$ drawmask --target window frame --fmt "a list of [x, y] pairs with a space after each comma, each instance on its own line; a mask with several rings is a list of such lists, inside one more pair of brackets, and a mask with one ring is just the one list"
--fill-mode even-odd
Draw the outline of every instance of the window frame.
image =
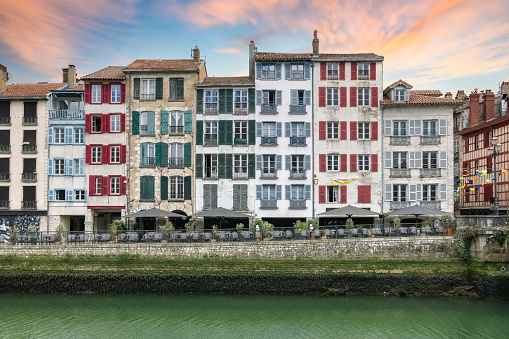
[[109, 195], [120, 195], [121, 176], [110, 176], [109, 179], [109, 191], [110, 189]]
[[91, 114], [91, 120], [90, 133], [93, 134], [98, 134], [102, 133], [102, 115], [93, 114], [92, 116]]
[[[55, 192], [55, 196], [54, 201], [63, 202], [61, 201], [65, 202], [66, 200], [66, 190], [64, 189], [55, 189], [54, 192]], [[62, 197], [63, 195], [63, 199], [58, 199], [58, 197]]]
[[368, 87], [358, 87], [357, 90], [357, 105], [360, 106], [369, 106], [370, 104], [370, 88]]
[[233, 158], [233, 164], [234, 176], [236, 175], [241, 176], [243, 175], [247, 177], [248, 169], [248, 155], [246, 154], [234, 154]]
[[168, 188], [168, 199], [171, 200], [183, 200], [184, 198], [184, 178], [181, 176], [171, 176], [169, 177]]
[[98, 104], [102, 103], [102, 84], [91, 84], [91, 103], [94, 104]]
[[73, 135], [74, 144], [84, 144], [84, 140], [85, 132], [84, 128], [80, 127], [75, 127], [73, 132], [74, 136]]
[[109, 133], [120, 133], [121, 131], [121, 114], [110, 114], [110, 121], [109, 125], [110, 129]]
[[246, 89], [235, 89], [234, 92], [234, 111], [237, 112], [246, 112], [248, 108], [248, 90]]
[[327, 80], [338, 80], [339, 78], [339, 64], [336, 62], [330, 62], [328, 63], [327, 64]]
[[408, 185], [404, 184], [393, 184], [392, 187], [392, 196], [391, 201], [395, 202], [408, 201], [408, 193], [409, 195], [408, 189]]
[[[438, 134], [437, 125], [437, 120], [423, 120], [422, 123], [422, 136], [437, 136]], [[434, 131], [434, 133], [430, 133], [433, 131]]]
[[275, 63], [263, 63], [261, 66], [261, 79], [275, 79], [276, 77]]
[[[112, 164], [120, 164], [121, 152], [121, 145], [110, 145], [110, 156], [109, 163]], [[114, 158], [115, 156], [115, 160]]]
[[[178, 102], [185, 101], [185, 81], [183, 77], [170, 77], [169, 80], [169, 101], [172, 102]], [[178, 93], [178, 88], [179, 83], [181, 83], [182, 91], [182, 93]], [[174, 83], [172, 87], [172, 82]], [[178, 95], [181, 94], [181, 96]], [[173, 91], [172, 89], [173, 86]], [[173, 96], [171, 95], [174, 94]]]
[[86, 201], [86, 194], [85, 190], [75, 190], [74, 193], [74, 201]]
[[327, 87], [326, 92], [326, 105], [329, 106], [338, 106], [340, 101], [339, 100], [339, 88], [335, 87]]
[[438, 185], [436, 184], [423, 184], [422, 187], [422, 200], [425, 201], [438, 201], [438, 193], [437, 188], [438, 190]]
[[97, 176], [94, 178], [95, 182], [95, 188], [94, 195], [99, 196], [103, 195], [102, 194], [102, 178], [101, 176]]
[[156, 94], [156, 79], [154, 78], [144, 78], [140, 79], [140, 99], [143, 100], [155, 100]]
[[399, 169], [407, 169], [408, 167], [408, 152], [397, 151], [392, 153], [392, 168]]
[[339, 185], [329, 185], [327, 186], [326, 187], [326, 203], [338, 203], [340, 202], [340, 198]]
[[276, 104], [276, 90], [262, 90], [262, 106], [275, 106]]
[[357, 139], [360, 140], [370, 140], [370, 122], [358, 122], [357, 125]]
[[91, 164], [101, 164], [102, 162], [102, 146], [91, 146], [91, 149], [90, 153], [91, 157], [90, 158]]
[[357, 157], [357, 165], [358, 171], [370, 171], [370, 155], [366, 154], [359, 154]]
[[121, 103], [121, 84], [111, 84], [110, 87], [110, 103], [114, 104], [118, 104]]
[[404, 102], [405, 100], [406, 89], [396, 88], [394, 94], [394, 101], [400, 102]]
[[218, 111], [218, 90], [206, 90], [205, 93], [205, 112], [210, 113], [217, 113]]
[[247, 141], [248, 137], [248, 125], [247, 121], [243, 120], [245, 121], [234, 121], [234, 138], [237, 139], [243, 139]]
[[277, 172], [276, 163], [276, 155], [272, 154], [266, 154], [262, 155], [262, 174], [274, 174]]
[[439, 168], [438, 157], [439, 156], [437, 151], [423, 151], [422, 154], [422, 168], [425, 169], [435, 169]]
[[367, 62], [361, 62], [357, 64], [357, 79], [360, 80], [369, 80], [370, 74], [370, 64]]
[[327, 157], [327, 171], [339, 171], [340, 169], [340, 156], [337, 154], [328, 154]]
[[306, 170], [305, 163], [305, 156], [301, 154], [292, 154], [291, 157], [291, 170], [290, 168], [291, 173], [299, 173], [304, 174]]
[[57, 158], [59, 159], [54, 159], [54, 168], [53, 175], [57, 175], [62, 176], [66, 174], [65, 161], [65, 159], [63, 158]]
[[54, 130], [54, 137], [53, 144], [65, 144], [65, 128], [63, 127], [55, 127]]
[[262, 186], [262, 193], [261, 200], [268, 201], [273, 201], [277, 200], [276, 184], [265, 184], [263, 185]]
[[[304, 64], [302, 63], [291, 63], [290, 68], [290, 79], [295, 80], [304, 80]], [[295, 67], [297, 69], [294, 69], [294, 65]]]
[[339, 129], [340, 127], [340, 123], [338, 122], [327, 122], [327, 130], [326, 139], [340, 139], [340, 133]]
[[[404, 120], [393, 120], [392, 127], [392, 135], [395, 136], [408, 136], [408, 121]], [[405, 133], [406, 134], [401, 134], [400, 132], [402, 129]]]
[[[206, 178], [212, 178], [217, 179], [218, 177], [218, 155], [216, 154], [204, 154], [203, 167], [204, 174], [203, 177]], [[207, 166], [207, 162], [211, 163], [209, 164], [211, 165]]]

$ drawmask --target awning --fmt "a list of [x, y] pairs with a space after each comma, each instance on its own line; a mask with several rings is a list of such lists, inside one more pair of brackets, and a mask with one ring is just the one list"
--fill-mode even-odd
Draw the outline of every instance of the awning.
[[157, 208], [154, 208], [150, 209], [141, 211], [131, 214], [124, 216], [129, 218], [133, 217], [162, 217], [177, 218], [181, 218], [185, 220], [186, 216], [169, 211], [162, 210]]
[[418, 205], [414, 205], [412, 206], [392, 211], [387, 214], [391, 216], [398, 215], [413, 215], [417, 217], [419, 215], [439, 215], [450, 214], [445, 212], [438, 210], [433, 209]]
[[374, 212], [360, 208], [351, 205], [347, 205], [347, 206], [328, 211], [317, 215], [319, 216], [317, 217], [341, 217], [348, 216], [346, 217], [357, 216], [365, 216], [378, 217], [379, 213]]
[[249, 215], [230, 210], [221, 207], [213, 209], [204, 211], [195, 214], [194, 217], [199, 217], [218, 218], [249, 218]]

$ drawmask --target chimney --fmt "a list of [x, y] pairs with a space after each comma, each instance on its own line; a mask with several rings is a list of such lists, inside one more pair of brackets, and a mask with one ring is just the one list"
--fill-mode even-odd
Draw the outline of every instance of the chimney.
[[7, 82], [9, 79], [6, 67], [0, 64], [0, 91], [6, 89], [7, 86]]
[[319, 54], [319, 39], [317, 37], [317, 31], [315, 28], [314, 33], [314, 38], [312, 42], [313, 52], [313, 56], [318, 56]]
[[495, 118], [495, 94], [490, 90], [486, 90], [486, 92], [484, 96], [485, 114], [486, 121], [488, 121]]
[[501, 93], [502, 95], [507, 94], [509, 95], [509, 82], [502, 82], [501, 89]]
[[76, 80], [77, 76], [76, 69], [75, 65], [68, 65], [68, 66], [67, 70], [63, 69], [63, 78], [64, 82], [66, 82], [68, 86], [68, 88], [74, 88], [76, 85]]
[[199, 62], [200, 60], [200, 51], [198, 47], [196, 45], [195, 48], [192, 50], [193, 58], [195, 62]]
[[257, 51], [254, 41], [250, 41], [249, 46], [249, 77], [253, 79], [255, 76], [255, 55]]
[[447, 99], [452, 99], [452, 93], [451, 92], [447, 92], [444, 97]]
[[473, 93], [468, 97], [470, 98], [469, 107], [469, 126], [471, 127], [475, 126], [479, 124], [479, 94], [477, 93]]
[[458, 90], [455, 98], [456, 100], [465, 101], [466, 97], [465, 92], [464, 94], [464, 90]]

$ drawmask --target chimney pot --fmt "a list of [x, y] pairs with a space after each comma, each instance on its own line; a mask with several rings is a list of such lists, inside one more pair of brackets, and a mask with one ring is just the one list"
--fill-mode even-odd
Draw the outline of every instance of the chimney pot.
[[479, 112], [480, 114], [479, 107], [479, 95], [477, 92], [475, 93], [470, 94], [469, 99], [470, 97], [469, 106], [469, 122], [470, 128], [479, 124], [480, 119]]
[[255, 77], [255, 55], [257, 51], [254, 41], [250, 41], [249, 46], [249, 52], [248, 50], [249, 58], [249, 77], [252, 79], [256, 78]]
[[7, 85], [7, 81], [9, 80], [9, 75], [8, 77], [7, 69], [4, 65], [0, 64], [0, 91], [6, 89]]
[[198, 47], [196, 45], [195, 48], [193, 50], [193, 59], [195, 62], [199, 62], [200, 60], [200, 51]]
[[451, 92], [447, 92], [444, 97], [448, 99], [452, 99], [452, 93]]
[[314, 38], [312, 42], [313, 52], [314, 57], [319, 55], [319, 40], [317, 36], [318, 31], [315, 28], [314, 33]]
[[490, 90], [486, 90], [486, 92], [484, 95], [484, 101], [485, 113], [486, 121], [488, 121], [495, 118], [495, 94]]

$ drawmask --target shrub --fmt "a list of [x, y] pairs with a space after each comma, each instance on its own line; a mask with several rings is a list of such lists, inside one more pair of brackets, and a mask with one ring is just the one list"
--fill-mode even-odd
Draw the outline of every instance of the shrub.
[[354, 223], [352, 219], [353, 218], [348, 218], [346, 221], [345, 225], [345, 229], [348, 230], [352, 230], [354, 227]]
[[160, 231], [166, 239], [170, 234], [173, 234], [175, 229], [173, 223], [169, 221], [164, 224], [159, 226], [159, 229]]
[[59, 240], [57, 241], [62, 241], [66, 232], [64, 225], [61, 223], [60, 223], [56, 230], [56, 238]]
[[471, 254], [470, 249], [471, 245], [475, 238], [477, 234], [477, 227], [470, 226], [457, 231], [454, 235], [455, 241], [455, 250], [457, 255], [462, 259], [466, 261], [471, 261]]
[[111, 235], [114, 237], [114, 236], [118, 235], [119, 232], [125, 229], [125, 225], [123, 221], [120, 219], [115, 219], [117, 220], [112, 221], [109, 226]]
[[451, 215], [442, 215], [439, 220], [442, 227], [454, 227], [456, 226], [456, 222], [455, 218]]
[[239, 223], [237, 224], [236, 225], [236, 229], [238, 233], [241, 233], [242, 232], [244, 228], [244, 224], [243, 223]]
[[264, 222], [263, 223], [261, 228], [260, 226], [260, 230], [261, 232], [263, 237], [265, 238], [272, 235], [273, 229], [274, 229], [274, 225], [266, 221]]

